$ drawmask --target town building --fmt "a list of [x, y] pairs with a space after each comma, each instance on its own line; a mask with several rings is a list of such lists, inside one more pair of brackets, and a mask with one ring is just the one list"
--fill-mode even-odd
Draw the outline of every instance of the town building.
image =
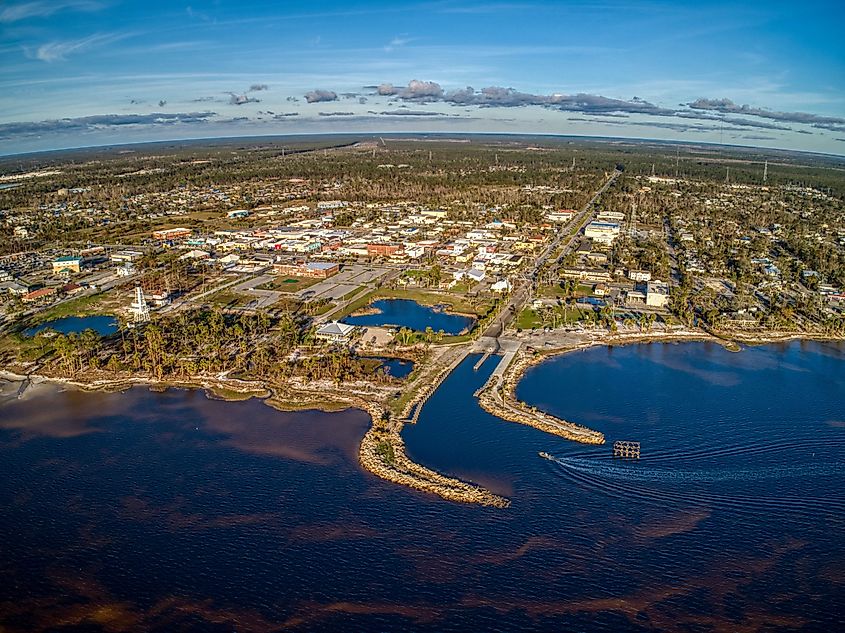
[[322, 340], [334, 343], [348, 343], [355, 329], [355, 326], [336, 321], [323, 324], [316, 332], [316, 338]]
[[620, 231], [620, 227], [618, 223], [608, 222], [590, 222], [585, 228], [584, 235], [598, 243], [611, 244], [618, 235]]
[[660, 308], [665, 307], [669, 299], [669, 289], [667, 284], [659, 280], [648, 281], [646, 292], [646, 304], [649, 306], [658, 307]]
[[193, 234], [191, 230], [187, 228], [178, 227], [174, 228], [157, 230], [152, 232], [152, 238], [158, 240], [177, 240], [186, 238]]
[[302, 277], [308, 277], [325, 279], [339, 272], [340, 269], [339, 264], [331, 262], [312, 262], [300, 263], [280, 262], [273, 265], [275, 274]]
[[56, 259], [52, 262], [53, 274], [62, 274], [79, 273], [81, 269], [82, 260], [80, 257], [70, 256], [63, 256]]
[[651, 280], [651, 272], [642, 270], [628, 270], [628, 278], [633, 281], [638, 282], [647, 282]]

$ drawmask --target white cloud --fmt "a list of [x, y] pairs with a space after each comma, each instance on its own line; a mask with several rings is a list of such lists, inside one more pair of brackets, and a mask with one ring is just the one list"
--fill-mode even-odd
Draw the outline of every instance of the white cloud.
[[81, 39], [49, 42], [38, 46], [34, 51], [30, 50], [27, 51], [28, 56], [48, 63], [52, 62], [65, 60], [69, 55], [81, 52], [91, 48], [108, 44], [130, 36], [126, 34], [107, 34], [95, 34]]
[[43, 18], [64, 10], [93, 11], [103, 8], [101, 3], [90, 0], [30, 0], [32, 1], [11, 4], [0, 10], [0, 23], [9, 23], [32, 18]]

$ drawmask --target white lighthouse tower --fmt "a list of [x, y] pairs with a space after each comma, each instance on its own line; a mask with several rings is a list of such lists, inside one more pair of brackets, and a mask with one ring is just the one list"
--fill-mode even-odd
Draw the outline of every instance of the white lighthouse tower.
[[141, 285], [136, 285], [135, 290], [135, 297], [133, 301], [130, 305], [130, 310], [133, 315], [133, 323], [144, 323], [149, 322], [150, 318], [149, 307], [145, 299]]

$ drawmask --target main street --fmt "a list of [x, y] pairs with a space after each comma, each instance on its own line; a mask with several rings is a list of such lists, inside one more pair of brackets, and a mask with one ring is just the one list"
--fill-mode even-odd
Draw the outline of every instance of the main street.
[[[622, 172], [617, 168], [602, 186], [584, 206], [573, 220], [560, 229], [554, 239], [538, 257], [533, 268], [530, 272], [524, 273], [516, 288], [508, 301], [501, 309], [497, 317], [488, 327], [481, 336], [485, 338], [498, 338], [515, 316], [519, 314], [533, 295], [534, 287], [539, 272], [553, 253], [557, 251], [565, 237], [570, 237], [556, 258], [556, 263], [560, 263], [571, 251], [575, 244], [578, 236], [584, 228], [593, 218], [592, 206], [615, 181]], [[576, 227], [573, 232], [572, 226]]]

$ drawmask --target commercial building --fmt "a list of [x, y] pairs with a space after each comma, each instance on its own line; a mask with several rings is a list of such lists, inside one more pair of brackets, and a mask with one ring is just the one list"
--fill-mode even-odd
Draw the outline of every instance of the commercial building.
[[80, 257], [70, 256], [63, 256], [56, 259], [52, 262], [53, 274], [60, 274], [79, 273], [81, 269], [82, 260]]
[[355, 329], [354, 326], [337, 321], [333, 321], [325, 324], [316, 331], [316, 338], [334, 343], [348, 343]]
[[391, 256], [396, 254], [403, 247], [399, 244], [377, 243], [367, 244], [367, 254], [373, 256]]
[[340, 269], [338, 263], [328, 262], [320, 262], [292, 263], [288, 262], [286, 263], [277, 263], [273, 266], [275, 274], [302, 277], [308, 277], [325, 279], [339, 272]]
[[608, 222], [590, 222], [585, 228], [585, 236], [594, 240], [595, 242], [607, 244], [611, 244], [615, 238], [619, 235], [620, 227], [618, 223]]
[[662, 308], [668, 303], [669, 297], [669, 289], [667, 284], [659, 280], [648, 281], [646, 293], [646, 304], [650, 306]]
[[187, 228], [178, 227], [174, 228], [157, 230], [152, 232], [152, 238], [158, 240], [175, 240], [187, 238], [192, 234], [191, 230]]

